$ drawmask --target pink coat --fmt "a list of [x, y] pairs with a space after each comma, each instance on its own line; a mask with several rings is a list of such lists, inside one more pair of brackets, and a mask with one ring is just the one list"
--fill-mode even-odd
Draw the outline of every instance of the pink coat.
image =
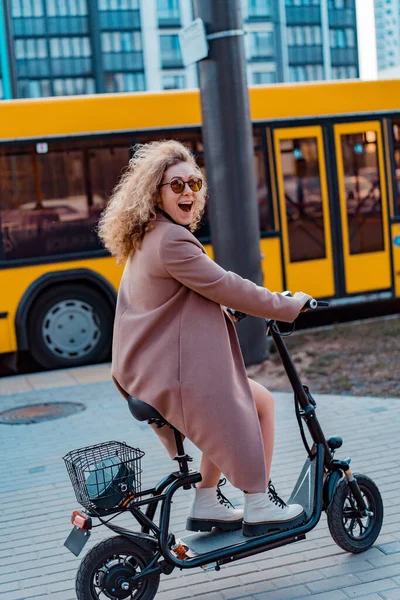
[[[121, 394], [134, 396], [156, 408], [164, 418], [192, 441], [226, 476], [233, 485], [241, 489], [264, 492], [267, 486], [263, 442], [258, 418], [234, 325], [220, 306], [228, 306], [252, 315], [290, 322], [295, 319], [304, 301], [274, 293], [220, 267], [207, 256], [203, 247], [187, 229], [168, 220], [165, 216], [158, 213], [154, 229], [146, 233], [141, 247], [126, 264], [119, 290], [114, 329], [112, 375]], [[166, 426], [155, 430], [171, 455], [176, 456], [172, 430]]]

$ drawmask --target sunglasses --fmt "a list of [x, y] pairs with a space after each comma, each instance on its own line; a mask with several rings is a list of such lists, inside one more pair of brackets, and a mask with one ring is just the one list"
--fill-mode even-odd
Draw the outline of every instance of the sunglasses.
[[183, 193], [186, 183], [187, 183], [189, 187], [193, 192], [197, 192], [201, 190], [203, 183], [202, 179], [197, 177], [192, 177], [186, 182], [179, 178], [174, 178], [169, 182], [159, 185], [159, 188], [169, 184], [171, 188], [174, 193], [179, 194]]

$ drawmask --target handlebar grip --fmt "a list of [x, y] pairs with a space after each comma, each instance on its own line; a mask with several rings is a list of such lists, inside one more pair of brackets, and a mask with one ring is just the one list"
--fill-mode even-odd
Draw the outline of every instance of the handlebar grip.
[[329, 306], [329, 302], [325, 301], [317, 301], [316, 299], [312, 298], [311, 299], [307, 301], [307, 302], [304, 306], [304, 308], [309, 309], [315, 309], [319, 307], [325, 307]]

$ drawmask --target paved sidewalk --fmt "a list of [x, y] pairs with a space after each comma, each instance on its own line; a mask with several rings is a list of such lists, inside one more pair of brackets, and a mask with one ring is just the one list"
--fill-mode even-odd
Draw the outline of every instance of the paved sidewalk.
[[[71, 449], [111, 439], [122, 440], [145, 451], [143, 485], [150, 486], [175, 468], [155, 435], [147, 425], [136, 422], [108, 379], [109, 365], [36, 375], [35, 387], [16, 389], [22, 380], [15, 377], [1, 379], [0, 411], [14, 407], [45, 402], [76, 401], [86, 405], [85, 411], [73, 416], [40, 424], [22, 425], [0, 425], [0, 477], [0, 599], [15, 600], [38, 598], [60, 600], [75, 600], [74, 579], [80, 561], [62, 546], [71, 528], [69, 520], [72, 510], [78, 507], [61, 457]], [[203, 572], [200, 568], [182, 572], [176, 570], [169, 576], [162, 576], [157, 600], [181, 600], [192, 597], [202, 600], [299, 600], [305, 598], [316, 600], [342, 600], [353, 598], [368, 600], [400, 600], [400, 520], [398, 515], [400, 488], [399, 453], [400, 398], [368, 398], [318, 395], [318, 417], [328, 437], [337, 433], [344, 438], [344, 445], [337, 456], [352, 456], [353, 470], [370, 475], [378, 484], [384, 499], [385, 515], [382, 532], [373, 548], [359, 555], [350, 555], [341, 550], [331, 539], [324, 514], [319, 524], [304, 541], [286, 546], [222, 567], [220, 572]], [[275, 393], [277, 432], [272, 477], [279, 494], [286, 498], [290, 493], [305, 458], [294, 414], [291, 394]], [[193, 492], [181, 490], [176, 496], [171, 523], [174, 534], [183, 535], [187, 511]], [[104, 527], [94, 530], [89, 547], [109, 534]], [[241, 503], [241, 492], [227, 485], [227, 496]], [[194, 467], [199, 465], [199, 451], [188, 443], [186, 448], [194, 458]]]

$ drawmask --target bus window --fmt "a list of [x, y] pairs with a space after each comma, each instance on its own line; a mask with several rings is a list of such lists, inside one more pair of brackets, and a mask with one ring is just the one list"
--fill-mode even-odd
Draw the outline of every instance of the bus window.
[[28, 197], [36, 198], [36, 193], [34, 163], [33, 163], [30, 149], [28, 147], [23, 150], [17, 151], [0, 149], [0, 208], [4, 211], [12, 211], [18, 208], [23, 201]]
[[115, 147], [111, 139], [67, 142], [53, 141], [30, 145], [26, 154], [12, 154], [8, 148], [1, 156], [1, 172], [0, 195], [2, 212], [1, 223], [5, 260], [48, 257], [61, 254], [97, 251], [101, 248], [95, 229], [100, 215], [129, 158], [130, 141], [116, 138], [121, 147]]
[[[41, 200], [38, 176], [38, 165], [31, 146], [18, 147], [9, 146], [0, 150], [0, 196], [1, 230], [3, 250], [3, 259], [7, 260], [35, 256], [38, 233], [43, 228], [45, 219], [41, 219]], [[31, 209], [20, 210], [27, 205], [27, 200], [30, 200]]]
[[384, 250], [384, 243], [382, 217], [381, 186], [379, 174], [377, 148], [377, 137], [375, 131], [367, 131], [360, 133], [341, 134], [341, 145], [343, 158], [345, 195], [347, 208], [348, 233], [350, 254], [360, 254]]
[[112, 145], [108, 145], [102, 148], [91, 148], [87, 150], [89, 159], [90, 179], [91, 185], [89, 202], [91, 211], [93, 215], [99, 215], [104, 208], [110, 197], [113, 190], [127, 166], [130, 158], [129, 149], [129, 142], [125, 146], [119, 147]]
[[280, 155], [284, 187], [286, 214], [288, 230], [290, 262], [296, 262], [326, 258], [326, 249], [324, 227], [324, 221], [317, 139], [316, 137], [303, 138], [280, 139]]
[[394, 154], [395, 176], [395, 214], [400, 217], [400, 120], [393, 120], [393, 140]]

